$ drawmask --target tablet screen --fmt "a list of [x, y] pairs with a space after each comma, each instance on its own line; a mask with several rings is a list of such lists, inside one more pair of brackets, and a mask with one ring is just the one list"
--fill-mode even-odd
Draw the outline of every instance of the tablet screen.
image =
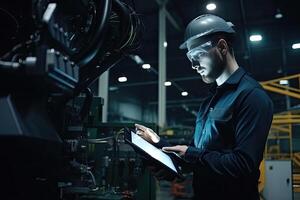
[[137, 146], [142, 149], [152, 157], [157, 160], [164, 164], [175, 172], [177, 173], [177, 170], [173, 162], [169, 156], [165, 153], [160, 150], [136, 134], [131, 131], [131, 135], [132, 143], [133, 143]]

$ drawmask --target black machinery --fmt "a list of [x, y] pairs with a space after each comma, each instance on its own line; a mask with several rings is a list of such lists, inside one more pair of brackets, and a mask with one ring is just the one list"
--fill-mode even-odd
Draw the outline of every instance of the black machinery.
[[[107, 174], [104, 170], [110, 170], [110, 163], [116, 161], [109, 156], [116, 155], [116, 149], [118, 141], [114, 135], [107, 135], [103, 138], [91, 137], [85, 124], [92, 103], [93, 95], [89, 87], [100, 75], [138, 47], [141, 33], [141, 21], [130, 5], [118, 0], [12, 0], [0, 2], [1, 39], [0, 64], [0, 164], [1, 199], [102, 199], [135, 199], [131, 191], [132, 186], [122, 186], [126, 191], [118, 191], [116, 184], [108, 185], [114, 189], [115, 195], [111, 194], [101, 195], [109, 190], [101, 187], [112, 179], [102, 177]], [[112, 150], [105, 155], [98, 156], [91, 148], [91, 144], [97, 145], [109, 141], [114, 141], [108, 146]], [[139, 162], [135, 160], [133, 154], [132, 159], [123, 159], [133, 170], [138, 168]], [[84, 97], [79, 105], [73, 103], [79, 94]], [[95, 171], [95, 166], [102, 170], [102, 173]]]

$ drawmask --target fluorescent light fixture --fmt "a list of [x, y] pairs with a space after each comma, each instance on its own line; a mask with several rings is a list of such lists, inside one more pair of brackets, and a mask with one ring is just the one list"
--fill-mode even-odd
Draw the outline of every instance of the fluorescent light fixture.
[[280, 82], [278, 82], [282, 85], [288, 85], [289, 81], [288, 83], [288, 80], [280, 80]]
[[283, 16], [280, 10], [281, 9], [277, 9], [275, 16], [276, 19], [281, 19]]
[[143, 64], [142, 67], [144, 69], [150, 69], [151, 67], [151, 65], [149, 64]]
[[114, 91], [118, 90], [118, 87], [110, 86], [109, 89], [109, 91]]
[[171, 86], [173, 84], [169, 81], [167, 81], [163, 84], [166, 86]]
[[127, 77], [123, 76], [124, 77], [119, 77], [118, 80], [120, 82], [126, 82], [127, 81]]
[[141, 58], [140, 56], [136, 55], [130, 55], [130, 56], [132, 59], [133, 60], [139, 65], [143, 64], [144, 62]]
[[184, 91], [180, 93], [182, 94], [180, 95], [184, 96], [188, 96], [188, 92]]
[[300, 47], [300, 43], [296, 43], [292, 45], [292, 48], [295, 49], [299, 49]]
[[277, 13], [275, 16], [276, 19], [280, 19], [284, 16], [280, 13]]
[[258, 34], [254, 35], [251, 35], [249, 39], [250, 39], [251, 42], [255, 42], [260, 41], [262, 40], [262, 36]]
[[168, 45], [169, 44], [165, 41], [163, 45], [164, 45], [165, 49]]
[[210, 11], [217, 9], [216, 8], [216, 4], [214, 3], [210, 3], [206, 5], [206, 9]]

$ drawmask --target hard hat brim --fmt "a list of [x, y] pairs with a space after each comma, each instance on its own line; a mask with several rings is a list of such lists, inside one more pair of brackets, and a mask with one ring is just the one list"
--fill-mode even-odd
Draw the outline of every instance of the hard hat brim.
[[187, 42], [182, 43], [179, 47], [179, 49], [183, 49], [181, 50], [186, 49], [187, 49]]

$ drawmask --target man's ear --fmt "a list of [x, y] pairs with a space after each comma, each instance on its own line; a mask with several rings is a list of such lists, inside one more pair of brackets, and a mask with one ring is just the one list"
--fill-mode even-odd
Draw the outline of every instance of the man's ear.
[[228, 51], [228, 46], [227, 42], [223, 39], [220, 39], [218, 42], [217, 47], [222, 55], [222, 56], [226, 56], [226, 55]]

